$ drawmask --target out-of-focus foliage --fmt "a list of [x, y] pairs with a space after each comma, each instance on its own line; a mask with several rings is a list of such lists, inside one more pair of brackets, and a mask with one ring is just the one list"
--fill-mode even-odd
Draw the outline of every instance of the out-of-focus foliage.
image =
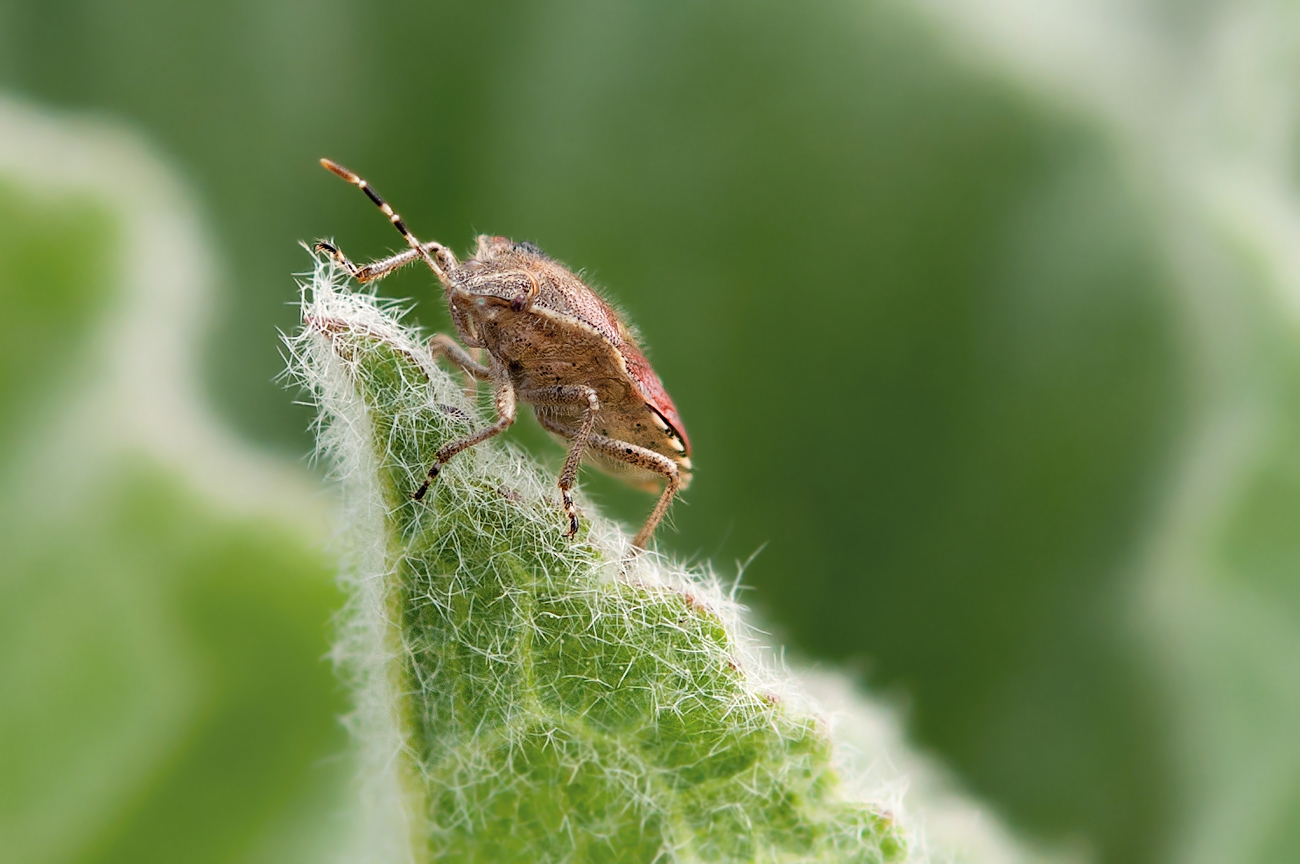
[[1296, 172], [1300, 150], [1300, 8], [1293, 4], [1244, 1], [1194, 4], [1027, 3], [1021, 16], [977, 14], [973, 4], [936, 3], [940, 18], [959, 41], [1018, 78], [1056, 96], [1109, 131], [1129, 174], [1137, 178], [1157, 220], [1159, 245], [1176, 277], [1178, 315], [1187, 331], [1191, 423], [1128, 587], [1119, 621], [1146, 649], [1160, 694], [1169, 701], [1168, 732], [1180, 784], [1177, 810], [1171, 823], [1167, 859], [1194, 863], [1300, 861], [1300, 658], [1300, 365], [1300, 196]]
[[[276, 514], [288, 502], [311, 514], [321, 509], [306, 486], [264, 476], [270, 487], [242, 483], [242, 471], [266, 468], [252, 455], [192, 434], [192, 404], [166, 389], [168, 374], [123, 380], [137, 358], [151, 368], [174, 371], [192, 364], [170, 350], [184, 343], [185, 317], [171, 314], [200, 300], [189, 260], [173, 274], [159, 269], [178, 251], [157, 245], [191, 230], [186, 212], [167, 206], [154, 189], [131, 189], [127, 180], [156, 182], [158, 176], [114, 156], [114, 142], [103, 135], [77, 142], [34, 113], [0, 101], [0, 293], [7, 336], [0, 378], [0, 527], [0, 779], [0, 859], [15, 862], [199, 862], [317, 860], [339, 828], [331, 823], [348, 769], [336, 716], [344, 706], [326, 663], [327, 621], [338, 600], [320, 534], [302, 512]], [[104, 183], [85, 179], [86, 172], [104, 172]], [[53, 169], [39, 157], [49, 147]], [[196, 458], [178, 465], [177, 452]]]
[[[94, 110], [136, 124], [185, 171], [208, 212], [223, 275], [203, 371], [229, 416], [251, 439], [302, 454], [307, 420], [270, 382], [280, 368], [272, 328], [292, 324], [290, 273], [307, 265], [295, 241], [329, 234], [358, 259], [398, 244], [365, 200], [314, 165], [325, 154], [366, 174], [420, 234], [464, 248], [475, 229], [530, 239], [602, 282], [640, 328], [689, 428], [700, 468], [664, 545], [728, 561], [767, 546], [745, 574], [751, 600], [790, 644], [813, 656], [859, 664], [865, 679], [910, 702], [913, 732], [1030, 834], [1073, 842], [1112, 862], [1295, 860], [1300, 812], [1300, 638], [1296, 282], [1296, 12], [1268, 2], [749, 2], [295, 3], [15, 0], [0, 10], [0, 85], [58, 106]], [[59, 227], [86, 233], [86, 247], [45, 239], [39, 272], [82, 286], [110, 241], [94, 242], [96, 210], [64, 208]], [[0, 398], [32, 400], [76, 370], [64, 348], [44, 362], [0, 358]], [[73, 302], [50, 306], [9, 276], [8, 263], [0, 290], [33, 304], [31, 327], [8, 338], [41, 342], [41, 325], [70, 338], [96, 311]], [[423, 273], [386, 282], [386, 293], [419, 296], [424, 324], [448, 327]], [[592, 476], [582, 482], [634, 520], [648, 502]], [[21, 434], [0, 410], [0, 444], [15, 449]], [[7, 212], [17, 240], [40, 222]]]

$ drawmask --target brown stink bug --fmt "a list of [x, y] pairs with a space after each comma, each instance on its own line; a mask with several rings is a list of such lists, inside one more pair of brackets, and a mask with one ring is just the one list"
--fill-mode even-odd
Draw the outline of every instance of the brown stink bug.
[[438, 242], [421, 243], [410, 233], [397, 213], [356, 174], [325, 158], [321, 165], [366, 192], [412, 247], [405, 252], [359, 267], [328, 242], [316, 244], [360, 282], [373, 281], [421, 258], [442, 283], [454, 326], [465, 345], [485, 349], [489, 363], [481, 364], [449, 336], [438, 334], [429, 341], [433, 356], [445, 356], [475, 379], [493, 382], [498, 419], [488, 427], [439, 448], [424, 483], [411, 494], [419, 501], [444, 466], [456, 454], [504, 431], [515, 421], [517, 400], [532, 405], [540, 425], [569, 442], [568, 454], [557, 481], [569, 523], [566, 536], [576, 535], [579, 523], [571, 492], [581, 460], [587, 455], [601, 468], [643, 485], [666, 481], [657, 503], [632, 543], [644, 549], [678, 491], [688, 483], [692, 472], [689, 442], [676, 408], [624, 322], [602, 298], [571, 271], [529, 243], [517, 243], [501, 237], [479, 236], [474, 254], [463, 263]]

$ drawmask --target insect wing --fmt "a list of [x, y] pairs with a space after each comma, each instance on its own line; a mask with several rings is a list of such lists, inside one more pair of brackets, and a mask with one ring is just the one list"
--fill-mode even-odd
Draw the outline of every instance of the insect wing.
[[672, 400], [649, 362], [636, 346], [629, 342], [625, 342], [622, 348], [624, 360], [629, 373], [636, 382], [644, 398], [653, 411], [666, 423], [671, 434], [681, 440], [684, 455], [690, 455], [690, 443], [685, 431], [682, 421]]

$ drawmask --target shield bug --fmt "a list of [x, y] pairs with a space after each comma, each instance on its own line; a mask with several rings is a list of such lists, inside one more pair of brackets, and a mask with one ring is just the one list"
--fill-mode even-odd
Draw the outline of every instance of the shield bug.
[[463, 262], [439, 242], [418, 242], [392, 208], [362, 178], [328, 159], [320, 160], [325, 168], [362, 189], [403, 235], [411, 249], [363, 266], [354, 265], [337, 247], [321, 241], [315, 248], [332, 256], [355, 280], [370, 282], [418, 260], [424, 260], [441, 282], [454, 326], [465, 346], [485, 349], [487, 364], [478, 362], [461, 344], [445, 334], [434, 335], [429, 344], [434, 357], [445, 357], [473, 378], [493, 384], [497, 417], [490, 426], [440, 447], [422, 485], [411, 493], [420, 501], [443, 467], [455, 455], [504, 431], [515, 421], [517, 401], [531, 404], [541, 426], [568, 442], [568, 454], [557, 480], [568, 525], [565, 536], [574, 536], [580, 526], [571, 491], [584, 456], [603, 469], [642, 485], [665, 483], [661, 495], [632, 543], [644, 549], [677, 492], [689, 482], [692, 470], [689, 442], [676, 408], [624, 321], [597, 293], [570, 270], [529, 243], [484, 235], [478, 237], [475, 253]]

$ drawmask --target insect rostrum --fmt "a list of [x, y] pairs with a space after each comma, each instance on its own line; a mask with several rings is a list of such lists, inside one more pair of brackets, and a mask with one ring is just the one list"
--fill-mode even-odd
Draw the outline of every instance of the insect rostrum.
[[644, 549], [677, 492], [690, 481], [690, 444], [676, 408], [627, 326], [607, 303], [578, 276], [531, 244], [487, 235], [478, 236], [475, 253], [462, 263], [443, 244], [417, 241], [394, 210], [357, 175], [330, 160], [320, 160], [327, 169], [364, 190], [403, 235], [411, 249], [363, 266], [354, 265], [337, 247], [321, 241], [316, 249], [329, 253], [353, 278], [365, 283], [421, 259], [434, 271], [444, 290], [452, 320], [463, 345], [485, 349], [487, 364], [479, 363], [457, 341], [442, 333], [429, 340], [434, 357], [444, 356], [477, 380], [492, 382], [498, 418], [489, 426], [440, 447], [424, 482], [411, 496], [420, 500], [443, 467], [456, 454], [504, 431], [515, 421], [517, 402], [531, 404], [542, 427], [568, 441], [568, 455], [557, 479], [570, 537], [580, 527], [571, 491], [582, 459], [639, 484], [665, 483], [662, 493], [632, 544]]

